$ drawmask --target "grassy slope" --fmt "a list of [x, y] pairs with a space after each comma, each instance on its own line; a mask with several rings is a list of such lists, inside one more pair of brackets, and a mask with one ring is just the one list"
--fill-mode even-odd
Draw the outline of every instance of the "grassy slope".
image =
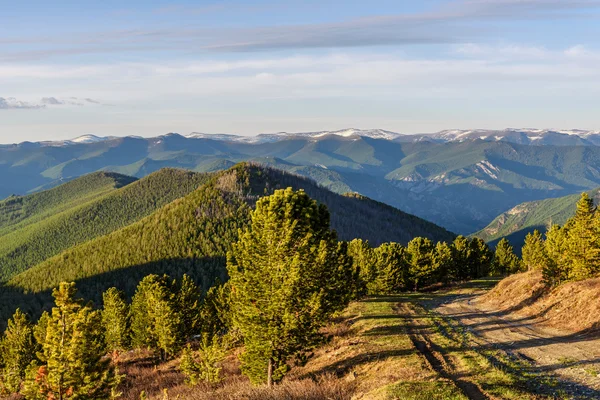
[[[556, 224], [563, 225], [575, 212], [575, 206], [580, 197], [579, 193], [563, 197], [523, 203], [502, 214], [494, 219], [487, 227], [472, 235], [482, 238], [488, 242], [496, 242], [501, 238], [506, 237], [516, 246], [520, 248], [527, 233], [537, 229], [543, 232], [549, 224]], [[596, 189], [587, 193], [597, 201], [600, 199], [600, 189]]]
[[[168, 203], [191, 192], [207, 180], [207, 175], [171, 169], [166, 169], [148, 176], [117, 190], [104, 190], [110, 185], [99, 178], [110, 177], [118, 177], [120, 181], [131, 181], [131, 178], [113, 174], [95, 173], [68, 183], [50, 191], [62, 193], [60, 205], [32, 208], [30, 204], [44, 203], [44, 199], [54, 199], [57, 195], [49, 196], [47, 192], [24, 197], [22, 211], [28, 217], [6, 228], [11, 232], [0, 236], [0, 278], [6, 279], [35, 265], [73, 246], [109, 233], [135, 222]], [[87, 187], [91, 189], [83, 195], [73, 190], [65, 190], [73, 188]]]

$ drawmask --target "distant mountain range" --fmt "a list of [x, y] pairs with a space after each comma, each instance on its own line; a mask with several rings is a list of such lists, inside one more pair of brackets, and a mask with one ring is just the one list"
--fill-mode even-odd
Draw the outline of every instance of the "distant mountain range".
[[[190, 139], [207, 139], [234, 142], [253, 143], [257, 144], [274, 142], [292, 138], [320, 138], [330, 135], [345, 137], [363, 137], [403, 142], [410, 142], [429, 141], [438, 143], [461, 142], [472, 140], [495, 141], [502, 141], [519, 144], [572, 146], [583, 145], [600, 145], [600, 131], [578, 130], [520, 129], [488, 130], [483, 129], [475, 130], [446, 130], [431, 134], [402, 134], [379, 129], [364, 130], [351, 128], [345, 130], [290, 133], [284, 132], [246, 136], [231, 134], [215, 134], [194, 132], [183, 136]], [[58, 141], [48, 141], [36, 142], [41, 146], [62, 146], [116, 140], [121, 138], [113, 136], [103, 137], [88, 134], [70, 140]], [[142, 138], [139, 136], [126, 136], [130, 138]], [[167, 135], [180, 135], [174, 132]], [[159, 135], [155, 140], [161, 140]]]
[[185, 136], [173, 133], [151, 138], [131, 137], [99, 137], [88, 135], [65, 141], [27, 142], [0, 146], [0, 198], [49, 188], [79, 176], [98, 171], [108, 171], [141, 178], [164, 167], [178, 167], [201, 173], [226, 169], [241, 161], [251, 161], [309, 177], [325, 187], [339, 193], [356, 192], [431, 221], [454, 232], [468, 234], [481, 230], [500, 214], [523, 202], [564, 196], [600, 187], [600, 132], [575, 130], [561, 131], [526, 129], [445, 131], [434, 134], [403, 135], [378, 129], [370, 130], [347, 129], [339, 131], [264, 134], [252, 137], [195, 133]]

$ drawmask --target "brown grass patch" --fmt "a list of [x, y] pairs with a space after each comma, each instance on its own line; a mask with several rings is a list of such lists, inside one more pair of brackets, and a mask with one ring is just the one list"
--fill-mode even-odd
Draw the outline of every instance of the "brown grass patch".
[[501, 281], [493, 290], [480, 297], [479, 301], [484, 305], [492, 306], [500, 311], [521, 316], [534, 317], [536, 321], [548, 326], [574, 332], [600, 329], [600, 277], [577, 282], [569, 282], [551, 290], [547, 289], [542, 282], [542, 274], [538, 271], [531, 271], [510, 276]]

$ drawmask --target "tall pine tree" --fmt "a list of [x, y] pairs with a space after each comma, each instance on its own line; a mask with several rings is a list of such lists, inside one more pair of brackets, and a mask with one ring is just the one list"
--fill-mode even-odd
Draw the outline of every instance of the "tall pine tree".
[[537, 270], [542, 271], [547, 262], [547, 258], [543, 236], [538, 230], [534, 230], [534, 232], [527, 234], [524, 245], [522, 248], [522, 259], [524, 266], [527, 270]]
[[124, 298], [124, 294], [114, 287], [107, 290], [103, 295], [103, 300], [102, 321], [105, 334], [105, 338], [108, 351], [118, 353], [129, 348], [130, 340], [129, 308]]
[[18, 393], [25, 376], [26, 368], [35, 359], [36, 345], [33, 333], [33, 328], [27, 316], [18, 309], [8, 322], [8, 326], [0, 343], [0, 351], [2, 355], [2, 367], [0, 373], [0, 384], [3, 390], [12, 393]]
[[[255, 383], [265, 382], [269, 385], [281, 379], [288, 369], [286, 362], [291, 358], [302, 353], [316, 344], [320, 329], [332, 313], [342, 308], [349, 297], [340, 295], [345, 289], [350, 291], [340, 279], [340, 251], [347, 251], [338, 247], [335, 233], [329, 230], [329, 214], [325, 206], [319, 205], [303, 191], [278, 190], [272, 195], [258, 200], [251, 218], [251, 226], [243, 232], [228, 257], [228, 270], [230, 277], [233, 324], [242, 333], [245, 349], [241, 357], [243, 371]], [[351, 268], [347, 258], [344, 262]]]
[[105, 344], [103, 338], [101, 315], [98, 311], [94, 311], [89, 305], [85, 306], [75, 296], [76, 291], [74, 283], [62, 283], [53, 292], [56, 304], [47, 322], [45, 337], [42, 344], [43, 364], [33, 362], [30, 366], [24, 389], [25, 398], [36, 399], [41, 398], [61, 400], [70, 399], [108, 399], [117, 381], [117, 377], [109, 359], [105, 358]]
[[521, 267], [521, 262], [514, 252], [513, 246], [510, 243], [506, 238], [502, 238], [496, 246], [491, 271], [490, 271], [492, 275], [504, 275], [510, 273], [514, 273], [519, 271]]

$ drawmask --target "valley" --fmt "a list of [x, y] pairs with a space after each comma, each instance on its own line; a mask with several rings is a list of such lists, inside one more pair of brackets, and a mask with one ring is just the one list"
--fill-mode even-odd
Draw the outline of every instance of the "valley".
[[[207, 172], [226, 169], [241, 161], [251, 161], [308, 177], [325, 187], [338, 193], [356, 192], [433, 222], [451, 231], [462, 234], [471, 234], [484, 228], [499, 215], [524, 202], [577, 194], [600, 187], [600, 148], [594, 140], [600, 135], [594, 132], [568, 132], [513, 130], [499, 131], [448, 131], [432, 135], [401, 135], [386, 131], [349, 129], [343, 131], [249, 136], [193, 134], [186, 136], [170, 134], [153, 138], [125, 137], [94, 138], [60, 142], [24, 143], [0, 146], [0, 198], [47, 188], [79, 176], [98, 171], [110, 171], [140, 178], [166, 167], [182, 168], [197, 172]], [[528, 140], [532, 137], [539, 137], [545, 140]]]

